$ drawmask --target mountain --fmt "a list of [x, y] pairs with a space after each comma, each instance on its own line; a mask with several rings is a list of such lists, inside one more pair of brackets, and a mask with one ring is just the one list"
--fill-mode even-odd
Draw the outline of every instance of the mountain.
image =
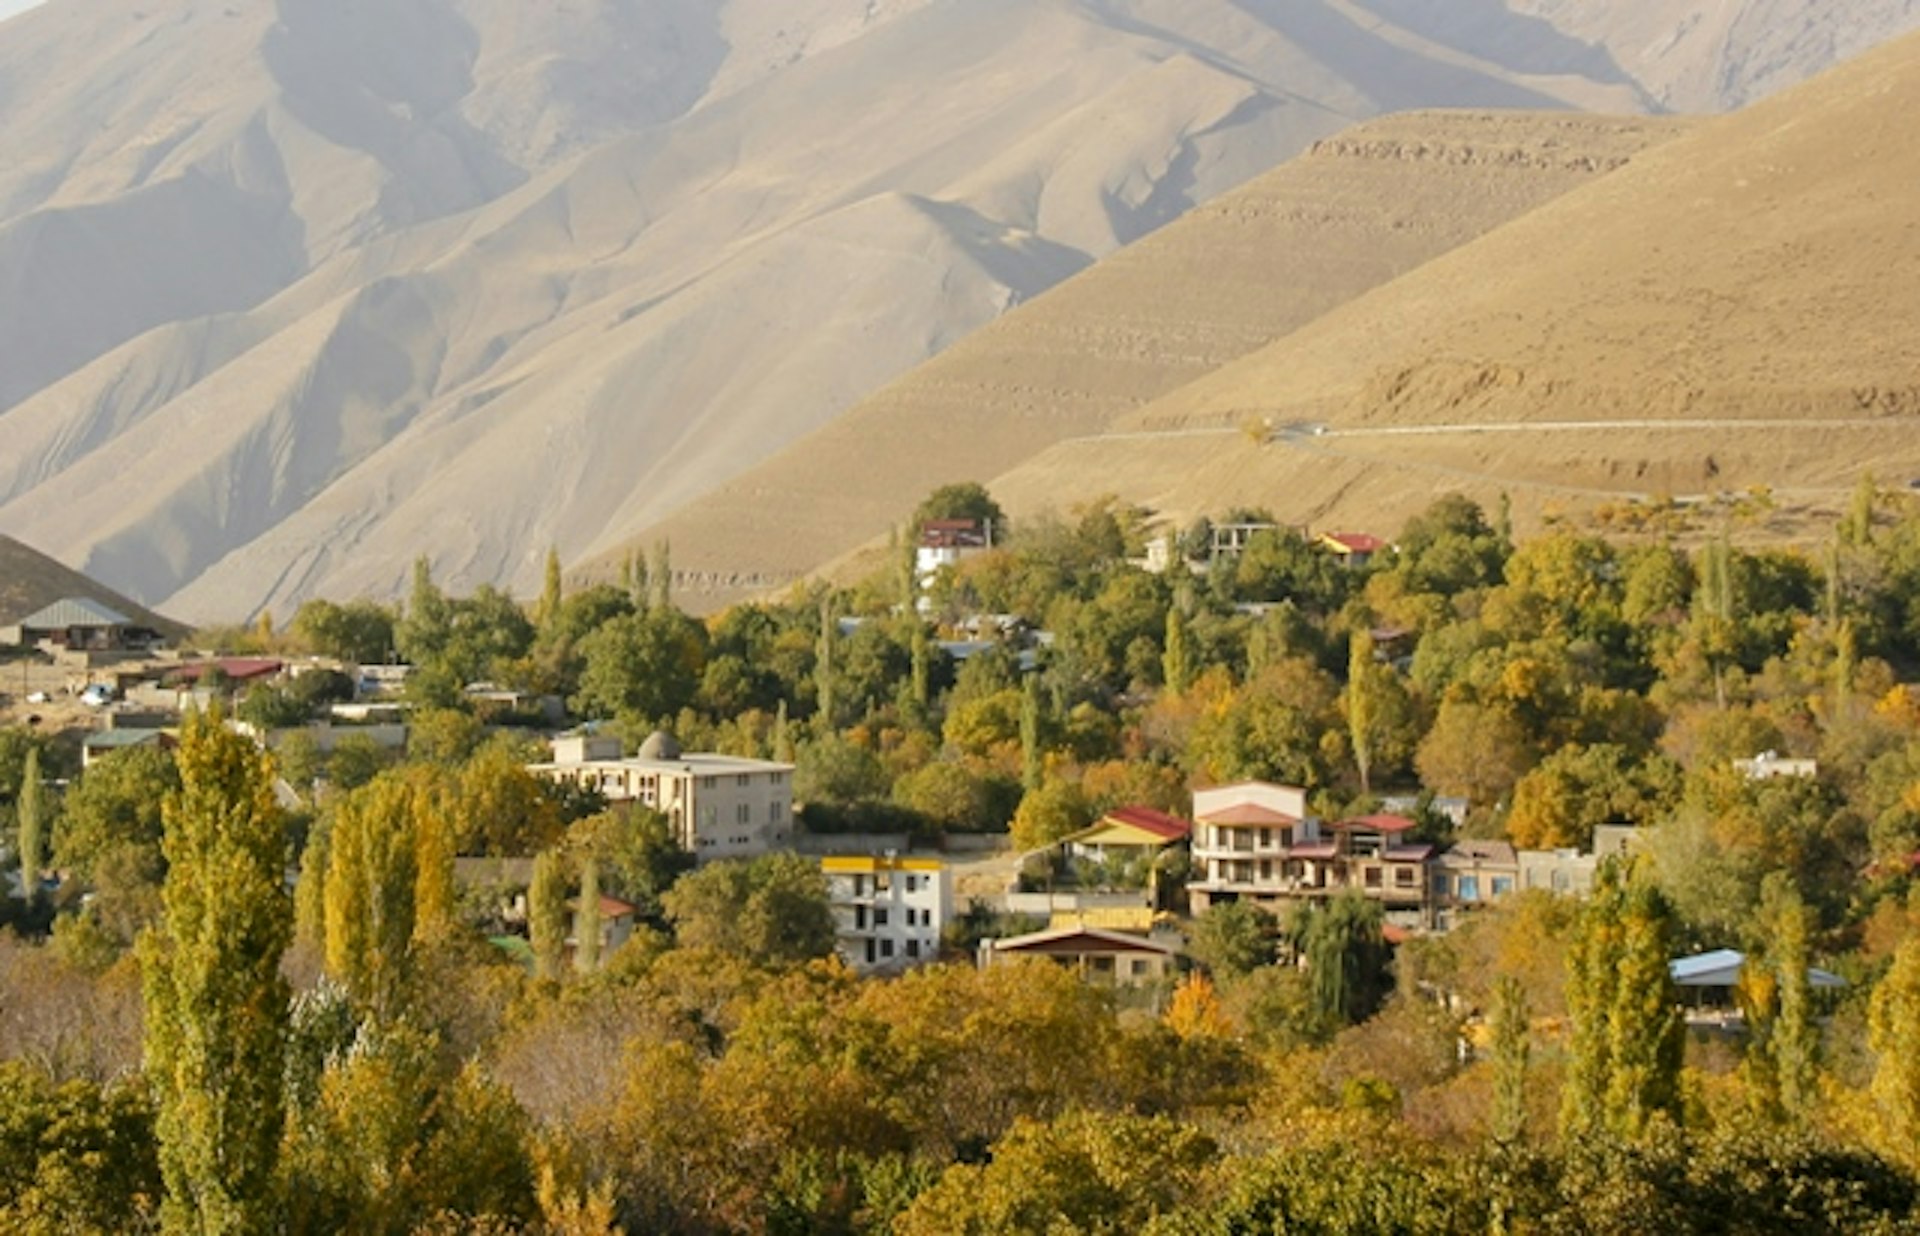
[[1659, 57], [1660, 81], [1635, 76], [1661, 4], [1439, 4], [1389, 0], [591, 0], [547, 7], [502, 0], [55, 1], [0, 24], [0, 442], [0, 526], [145, 599], [198, 618], [287, 609], [310, 594], [394, 593], [422, 552], [446, 584], [530, 586], [549, 544], [573, 558], [613, 547], [803, 435], [998, 314], [1358, 118], [1423, 105], [1631, 110], [1682, 96], [1669, 82], [1717, 81], [1715, 98], [1804, 73], [1856, 31], [1907, 19], [1896, 0], [1753, 1], [1714, 8], [1792, 16], [1809, 35], [1763, 55], [1732, 39], [1685, 42]]
[[11, 538], [0, 535], [0, 627], [4, 627], [66, 598], [92, 599], [169, 636], [185, 635], [187, 628], [145, 608], [126, 597], [70, 569], [55, 560]]
[[[1908, 189], [1920, 169], [1905, 119], [1920, 108], [1920, 37], [1908, 37], [1735, 115], [1706, 122], [1601, 177], [1121, 419], [1114, 433], [1057, 445], [993, 482], [1015, 509], [1033, 510], [1112, 489], [1178, 516], [1260, 501], [1292, 521], [1391, 528], [1442, 490], [1461, 489], [1487, 501], [1509, 492], [1520, 516], [1539, 518], [1634, 500], [1691, 499], [1765, 490], [1768, 508], [1755, 514], [1761, 534], [1800, 537], [1838, 508], [1863, 472], [1897, 484], [1920, 476], [1920, 399], [1910, 342], [1920, 333], [1920, 244]], [[1274, 431], [1257, 444], [1242, 430], [1251, 420]]]
[[1673, 138], [1691, 122], [1546, 113], [1407, 113], [1364, 123], [1318, 143], [1305, 154], [1200, 208], [976, 332], [784, 452], [684, 508], [636, 541], [586, 565], [584, 578], [611, 578], [628, 553], [646, 550], [654, 538], [670, 541], [685, 603], [710, 607], [781, 583], [884, 532], [940, 483], [994, 477], [1054, 443], [1102, 433], [1118, 419], [1295, 330], [1343, 303]]

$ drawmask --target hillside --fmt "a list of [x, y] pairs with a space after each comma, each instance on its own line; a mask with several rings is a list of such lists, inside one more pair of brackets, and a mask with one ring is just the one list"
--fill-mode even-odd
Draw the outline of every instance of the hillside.
[[[621, 544], [1015, 305], [1358, 118], [1424, 105], [1632, 110], [1678, 95], [1639, 80], [1645, 33], [1669, 4], [1435, 6], [1407, 0], [1112, 0], [591, 0], [551, 7], [492, 0], [279, 0], [269, 7], [208, 0], [58, 0], [0, 26], [0, 441], [0, 526], [131, 593], [199, 618], [289, 608], [307, 595], [395, 592], [422, 551], [448, 586], [530, 585], [549, 544], [573, 559]], [[1767, 85], [1817, 67], [1844, 39], [1729, 61], [1725, 42], [1679, 45], [1659, 63], [1663, 80]], [[1812, 34], [1905, 21], [1905, 0], [1746, 0], [1722, 10], [1790, 16]], [[111, 488], [120, 500], [84, 522], [69, 518], [77, 502]]]
[[[1705, 123], [1619, 170], [1483, 237], [1122, 419], [1123, 434], [1062, 444], [995, 482], [1016, 507], [1030, 510], [1113, 488], [1177, 516], [1257, 500], [1292, 520], [1390, 528], [1441, 489], [1461, 489], [1486, 499], [1509, 490], [1521, 515], [1535, 517], [1631, 499], [1694, 498], [1767, 486], [1775, 502], [1763, 530], [1792, 537], [1838, 505], [1862, 471], [1896, 483], [1920, 474], [1920, 400], [1910, 342], [1920, 330], [1920, 252], [1908, 190], [1920, 168], [1905, 119], [1920, 107], [1920, 38], [1907, 38], [1742, 113]], [[1244, 431], [1250, 421], [1271, 427], [1272, 437], [1257, 446]]]
[[[878, 535], [939, 483], [992, 476], [1058, 441], [1100, 432], [1122, 416], [1304, 325], [1337, 306], [1683, 132], [1686, 122], [1544, 113], [1411, 113], [1372, 121], [1322, 141], [1304, 155], [1187, 216], [977, 332], [800, 443], [648, 531], [671, 541], [688, 603], [711, 605], [772, 585]], [[606, 577], [642, 539], [588, 566], [587, 576]]]
[[0, 626], [6, 626], [65, 598], [82, 598], [94, 600], [171, 635], [185, 634], [185, 627], [138, 605], [130, 599], [74, 571], [8, 536], [0, 536]]

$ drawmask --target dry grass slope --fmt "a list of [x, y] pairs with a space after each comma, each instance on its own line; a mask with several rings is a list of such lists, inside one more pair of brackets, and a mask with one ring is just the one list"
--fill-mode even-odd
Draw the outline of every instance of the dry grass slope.
[[[1440, 112], [1405, 114], [1369, 122], [1322, 141], [1301, 157], [1202, 208], [982, 329], [790, 449], [644, 533], [631, 547], [671, 539], [690, 602], [710, 606], [783, 582], [884, 532], [938, 483], [992, 476], [1056, 442], [1087, 435], [1419, 265], [1683, 132], [1688, 122], [1533, 113]], [[588, 565], [583, 575], [606, 577], [630, 546]]]

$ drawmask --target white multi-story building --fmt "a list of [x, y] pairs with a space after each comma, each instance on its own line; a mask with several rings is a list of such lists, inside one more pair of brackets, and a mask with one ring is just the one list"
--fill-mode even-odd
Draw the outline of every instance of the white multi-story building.
[[865, 973], [899, 969], [934, 960], [939, 954], [942, 931], [951, 915], [951, 879], [946, 865], [937, 859], [886, 857], [828, 857], [821, 859], [836, 929], [838, 952], [851, 968]]
[[792, 765], [716, 754], [684, 753], [671, 735], [659, 731], [646, 740], [636, 757], [622, 758], [618, 738], [595, 735], [571, 735], [553, 739], [554, 761], [528, 766], [535, 775], [596, 790], [612, 804], [637, 803], [667, 816], [677, 843], [702, 862], [723, 858], [750, 858], [789, 846], [793, 834]]

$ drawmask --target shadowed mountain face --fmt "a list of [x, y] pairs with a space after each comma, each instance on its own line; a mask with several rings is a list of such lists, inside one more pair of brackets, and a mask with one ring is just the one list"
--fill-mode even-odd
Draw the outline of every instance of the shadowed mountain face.
[[1422, 3], [1417, 0], [591, 0], [555, 7], [514, 0], [57, 1], [0, 29], [0, 528], [174, 613], [237, 618], [316, 594], [395, 593], [419, 553], [451, 587], [531, 585], [549, 545], [576, 559], [617, 545], [772, 455], [996, 316], [1356, 119], [1408, 105], [1634, 110], [1655, 102], [1733, 99], [1804, 73], [1858, 38], [1911, 16], [1890, 0], [1732, 5], [1796, 22], [1783, 42], [1735, 20], [1715, 40], [1680, 31], [1646, 77], [1662, 4]]

